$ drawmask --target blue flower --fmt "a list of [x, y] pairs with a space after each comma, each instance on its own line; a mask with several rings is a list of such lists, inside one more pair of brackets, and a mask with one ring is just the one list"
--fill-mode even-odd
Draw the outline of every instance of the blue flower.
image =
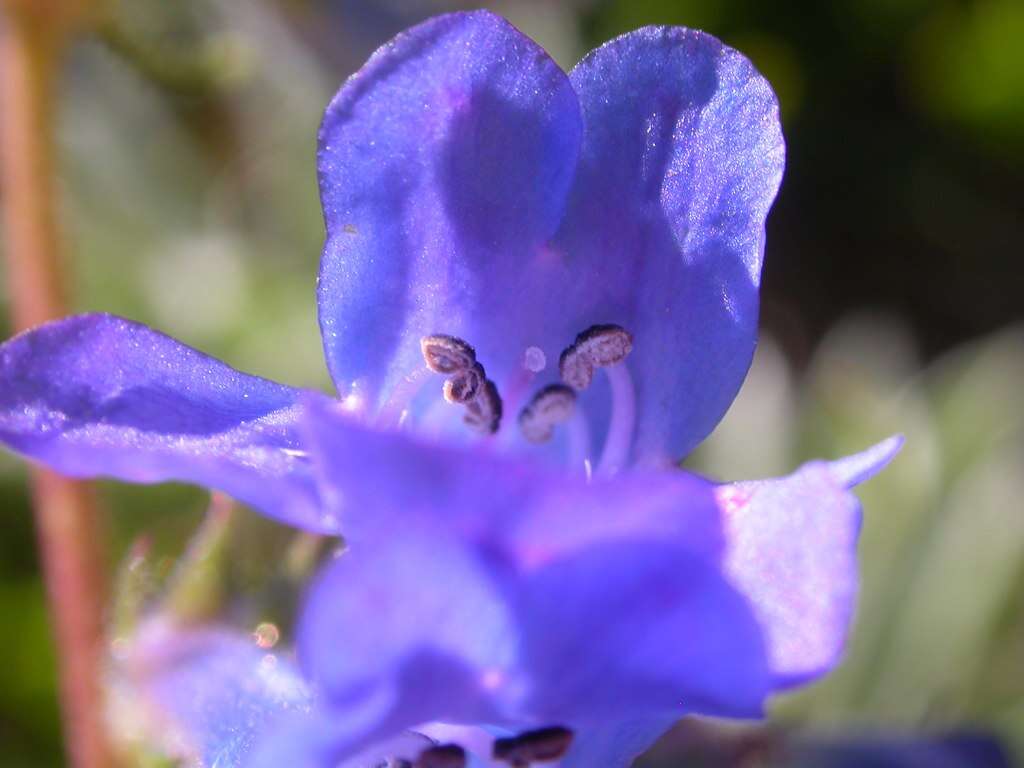
[[[504, 418], [495, 444], [526, 455], [565, 454], [574, 435], [576, 457], [612, 471], [630, 460], [668, 465], [685, 454], [713, 428], [737, 392], [754, 351], [765, 216], [781, 179], [784, 152], [774, 93], [746, 59], [708, 35], [676, 28], [647, 28], [598, 48], [567, 76], [540, 48], [498, 17], [481, 12], [439, 17], [398, 36], [344, 85], [325, 113], [319, 141], [320, 179], [327, 234], [317, 292], [327, 364], [341, 394], [363, 420], [387, 430], [409, 412], [415, 429], [465, 440], [460, 408], [444, 408], [437, 388], [427, 386], [420, 341], [435, 333], [470, 342], [501, 400]], [[13, 449], [73, 476], [108, 475], [135, 482], [182, 480], [218, 488], [286, 522], [327, 533], [339, 532], [336, 521], [324, 517], [298, 438], [298, 391], [241, 373], [129, 320], [88, 314], [59, 321], [9, 341], [0, 352], [0, 439]], [[521, 440], [516, 417], [535, 391], [560, 379], [557, 362], [579, 333], [610, 323], [625, 329], [633, 341], [628, 366], [614, 366], [577, 397], [578, 423], [558, 431], [547, 452]], [[603, 455], [595, 453], [616, 415]], [[607, 407], [613, 387], [618, 410]]]
[[327, 365], [340, 393], [336, 401], [245, 375], [143, 326], [103, 314], [70, 318], [19, 336], [0, 347], [0, 441], [68, 475], [107, 475], [138, 482], [183, 479], [223, 490], [278, 519], [312, 531], [345, 534], [351, 547], [321, 574], [309, 595], [299, 629], [300, 662], [318, 701], [314, 714], [282, 719], [245, 759], [256, 765], [334, 766], [423, 722], [484, 725], [513, 734], [501, 749], [554, 749], [536, 734], [573, 734], [565, 766], [622, 766], [683, 713], [759, 717], [767, 695], [824, 674], [841, 654], [856, 588], [855, 546], [861, 510], [849, 490], [888, 463], [900, 445], [896, 438], [849, 459], [808, 464], [789, 478], [722, 486], [677, 470], [674, 464], [714, 428], [741, 384], [754, 350], [765, 218], [782, 176], [784, 149], [773, 90], [744, 57], [703, 32], [648, 27], [604, 44], [567, 75], [534, 43], [492, 13], [439, 16], [396, 37], [345, 84], [327, 109], [319, 137], [319, 173], [327, 233], [317, 291]]
[[855, 550], [862, 512], [850, 488], [877, 472], [899, 450], [899, 437], [841, 461], [809, 463], [787, 478], [722, 485], [679, 471], [636, 469], [611, 477], [592, 476], [461, 446], [446, 446], [351, 423], [332, 402], [309, 401], [306, 444], [322, 482], [322, 499], [342, 519], [353, 510], [367, 511], [348, 520], [352, 546], [323, 570], [309, 592], [298, 629], [299, 660], [337, 722], [347, 722], [347, 708], [378, 701], [379, 714], [366, 725], [323, 740], [311, 739], [304, 723], [297, 735], [284, 732], [268, 766], [287, 751], [299, 765], [329, 766], [379, 740], [430, 721], [487, 725], [515, 735], [554, 725], [572, 730], [575, 738], [563, 766], [624, 766], [681, 716], [694, 713], [741, 718], [761, 717], [766, 697], [820, 676], [837, 663], [845, 642], [857, 585]]
[[[311, 403], [309, 422], [311, 448], [326, 477], [340, 478], [352, 504], [374, 501], [375, 527], [323, 571], [309, 596], [299, 628], [299, 649], [305, 676], [285, 657], [258, 650], [251, 640], [220, 630], [179, 631], [160, 621], [146, 627], [133, 642], [122, 665], [165, 747], [208, 768], [291, 765], [301, 768], [366, 768], [385, 756], [411, 759], [432, 745], [422, 735], [458, 743], [481, 766], [494, 750], [493, 734], [535, 734], [555, 723], [573, 736], [562, 766], [623, 767], [681, 716], [690, 713], [759, 717], [764, 697], [817, 676], [832, 666], [841, 652], [856, 586], [854, 546], [860, 522], [860, 507], [846, 489], [877, 471], [898, 450], [898, 439], [838, 462], [814, 462], [788, 478], [717, 486], [681, 472], [631, 473], [628, 477], [567, 483], [549, 469], [524, 470], [501, 456], [482, 458], [462, 448], [441, 449], [397, 436], [353, 429], [330, 403]], [[412, 488], [359, 468], [347, 446], [358, 445], [369, 462], [403, 474], [406, 460], [422, 470]], [[478, 494], [476, 506], [453, 503], [460, 493]]]

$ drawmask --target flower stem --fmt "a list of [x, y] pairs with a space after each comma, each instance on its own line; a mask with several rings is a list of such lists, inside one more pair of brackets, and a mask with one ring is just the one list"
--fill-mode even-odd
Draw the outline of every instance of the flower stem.
[[[59, 240], [56, 223], [53, 124], [55, 82], [68, 28], [54, 19], [59, 3], [20, 3], [16, 0], [5, 5], [8, 12], [0, 21], [0, 200], [2, 205], [8, 289], [14, 324], [19, 331], [66, 313], [65, 293], [59, 265]], [[60, 697], [69, 764], [79, 768], [108, 768], [114, 763], [105, 730], [101, 682], [103, 658], [103, 615], [105, 586], [98, 510], [89, 486], [37, 469], [31, 474], [37, 533], [59, 660]]]

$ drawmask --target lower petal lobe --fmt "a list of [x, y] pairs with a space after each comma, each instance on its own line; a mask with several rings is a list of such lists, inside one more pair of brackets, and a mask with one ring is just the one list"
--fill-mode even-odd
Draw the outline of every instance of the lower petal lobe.
[[849, 490], [856, 483], [865, 480], [885, 466], [898, 451], [902, 439], [894, 437], [862, 453], [830, 463], [818, 461], [807, 464], [788, 477], [720, 486], [717, 493], [723, 516], [726, 540], [725, 571], [730, 581], [748, 599], [765, 635], [773, 678], [777, 688], [802, 684], [829, 671], [838, 661], [847, 639], [858, 587], [857, 543], [862, 517], [860, 502]]
[[309, 466], [300, 449], [296, 425], [299, 412], [298, 390], [242, 373], [145, 326], [103, 313], [70, 317], [21, 334], [0, 346], [0, 440], [8, 447], [63, 474], [80, 477], [108, 476], [131, 482], [185, 481], [221, 490], [284, 522], [321, 533], [336, 533], [336, 523], [322, 517]]
[[356, 702], [381, 685], [396, 691], [396, 703], [389, 714], [395, 727], [409, 727], [425, 720], [491, 724], [515, 730], [559, 723], [574, 728], [604, 725], [639, 716], [675, 717], [689, 712], [741, 716], [758, 715], [770, 684], [761, 631], [748, 604], [720, 570], [723, 542], [712, 484], [681, 472], [635, 473], [594, 481], [500, 454], [428, 443], [407, 434], [375, 432], [353, 421], [323, 398], [308, 399], [307, 441], [321, 484], [321, 496], [352, 533], [349, 550], [330, 565], [308, 598], [300, 626], [300, 654], [307, 673], [336, 702]]
[[517, 623], [522, 634], [523, 667], [529, 669], [534, 685], [530, 708], [540, 719], [582, 728], [596, 723], [608, 724], [639, 717], [678, 718], [690, 713], [729, 717], [760, 717], [769, 688], [769, 677], [760, 628], [742, 595], [725, 579], [715, 560], [703, 559], [670, 543], [639, 537], [601, 544], [526, 573], [517, 598]]
[[250, 636], [218, 628], [179, 629], [154, 620], [135, 639], [121, 664], [119, 682], [125, 683], [134, 708], [125, 714], [126, 718], [142, 717], [146, 734], [176, 757], [180, 757], [201, 768], [243, 768], [264, 734], [283, 720], [295, 715], [306, 719], [314, 698], [292, 662], [285, 656], [259, 649]]

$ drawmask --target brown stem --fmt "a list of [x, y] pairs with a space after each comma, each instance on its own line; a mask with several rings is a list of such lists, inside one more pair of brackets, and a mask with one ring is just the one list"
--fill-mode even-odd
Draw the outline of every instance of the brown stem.
[[[54, 87], [65, 36], [49, 14], [25, 10], [33, 5], [14, 3], [0, 23], [0, 169], [7, 276], [14, 323], [20, 331], [64, 314], [67, 306], [59, 261], [59, 242], [55, 208], [54, 139], [53, 135]], [[98, 510], [89, 486], [42, 470], [32, 471], [32, 487], [38, 536], [60, 666], [60, 696], [69, 764], [79, 768], [109, 768], [113, 763], [105, 732], [101, 680], [103, 653], [103, 614], [105, 589]]]

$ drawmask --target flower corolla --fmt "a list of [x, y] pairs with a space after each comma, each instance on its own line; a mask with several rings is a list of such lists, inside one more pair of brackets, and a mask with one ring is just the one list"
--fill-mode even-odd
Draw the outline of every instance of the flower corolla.
[[848, 629], [857, 582], [855, 552], [861, 510], [850, 489], [885, 465], [900, 446], [896, 437], [847, 460], [809, 463], [787, 478], [720, 486], [675, 466], [718, 422], [739, 389], [755, 349], [765, 220], [783, 174], [784, 148], [774, 93], [748, 60], [706, 33], [653, 26], [620, 37], [588, 54], [568, 75], [532, 41], [496, 15], [481, 11], [436, 17], [397, 36], [346, 82], [326, 110], [319, 137], [318, 170], [327, 232], [318, 285], [319, 314], [327, 365], [339, 392], [331, 399], [244, 374], [139, 324], [107, 315], [76, 316], [25, 333], [0, 347], [0, 441], [65, 474], [148, 482], [179, 479], [220, 489], [283, 522], [314, 532], [345, 535], [349, 549], [325, 568], [311, 589], [298, 628], [299, 657], [316, 709], [278, 718], [230, 764], [334, 767], [427, 722], [485, 726], [511, 735], [503, 748], [529, 749], [535, 734], [572, 734], [540, 756], [587, 768], [624, 765], [677, 719], [690, 713], [756, 718], [772, 693], [815, 678], [836, 664]]

